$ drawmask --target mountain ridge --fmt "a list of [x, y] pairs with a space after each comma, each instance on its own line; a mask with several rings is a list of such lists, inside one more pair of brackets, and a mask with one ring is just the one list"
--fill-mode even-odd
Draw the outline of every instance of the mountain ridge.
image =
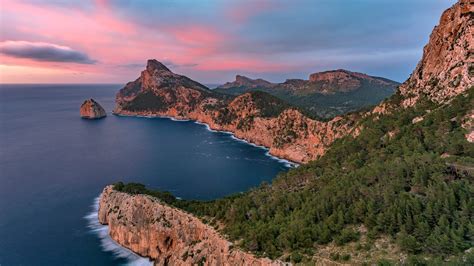
[[400, 83], [384, 78], [372, 76], [362, 73], [341, 69], [313, 73], [309, 75], [308, 80], [298, 79], [288, 79], [284, 82], [280, 83], [273, 83], [260, 79], [253, 79], [237, 75], [235, 81], [227, 83], [216, 88], [215, 91], [231, 95], [238, 95], [246, 92], [260, 90], [271, 94], [282, 99], [295, 106], [308, 110], [309, 113], [317, 117], [330, 118], [350, 112], [355, 111], [377, 104], [384, 99], [394, 93], [396, 88]]

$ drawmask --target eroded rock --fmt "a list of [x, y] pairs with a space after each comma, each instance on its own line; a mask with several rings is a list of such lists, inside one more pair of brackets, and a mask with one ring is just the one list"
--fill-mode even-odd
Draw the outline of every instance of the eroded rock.
[[99, 223], [109, 226], [109, 235], [119, 244], [142, 256], [151, 258], [156, 265], [197, 265], [201, 263], [205, 265], [253, 265], [257, 266], [276, 265], [285, 265], [279, 261], [273, 261], [267, 258], [258, 258], [237, 248], [230, 242], [223, 237], [213, 228], [205, 224], [199, 219], [183, 211], [169, 206], [150, 196], [144, 195], [132, 195], [114, 190], [112, 186], [107, 186], [101, 194], [99, 206]]
[[106, 113], [103, 107], [97, 102], [91, 98], [84, 101], [80, 108], [80, 116], [85, 119], [99, 119], [105, 117], [106, 117]]

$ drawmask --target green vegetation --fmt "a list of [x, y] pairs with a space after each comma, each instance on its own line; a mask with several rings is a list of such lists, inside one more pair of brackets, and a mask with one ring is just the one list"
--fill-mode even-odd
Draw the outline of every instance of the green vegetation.
[[260, 111], [260, 117], [276, 117], [282, 112], [290, 107], [287, 103], [280, 99], [268, 93], [260, 91], [252, 91], [251, 94], [253, 100], [257, 107]]
[[[399, 246], [401, 250], [410, 255], [409, 260], [419, 266], [428, 263], [443, 264], [448, 258], [451, 263], [468, 265], [474, 261], [474, 255], [462, 253], [474, 245], [474, 178], [471, 171], [474, 154], [474, 144], [467, 142], [464, 136], [466, 132], [461, 126], [464, 117], [474, 105], [474, 87], [465, 95], [460, 95], [447, 105], [439, 105], [423, 100], [413, 108], [399, 109], [388, 115], [370, 115], [359, 122], [362, 130], [358, 137], [347, 136], [335, 142], [324, 156], [317, 160], [281, 175], [274, 180], [272, 185], [264, 184], [249, 192], [207, 202], [175, 200], [167, 193], [151, 192], [144, 188], [130, 189], [133, 193], [144, 190], [148, 194], [156, 193], [158, 197], [173, 205], [202, 217], [212, 218], [225, 224], [223, 231], [233, 240], [238, 240], [242, 247], [257, 254], [277, 258], [289, 253], [293, 261], [303, 261], [302, 256], [312, 256], [316, 245], [325, 245], [332, 242], [338, 245], [346, 245], [359, 239], [361, 233], [355, 229], [362, 225], [368, 230], [366, 235], [371, 241], [383, 236]], [[351, 254], [333, 253], [334, 260], [351, 260]], [[393, 104], [400, 102], [400, 95], [395, 95], [388, 101]], [[412, 119], [422, 115], [424, 120], [413, 124]], [[379, 265], [390, 265], [389, 260], [380, 260]]]
[[123, 109], [134, 112], [137, 111], [163, 111], [167, 109], [168, 105], [163, 101], [162, 97], [158, 96], [157, 96], [151, 91], [146, 91], [146, 92], [138, 94], [133, 100], [133, 101], [127, 103], [123, 108]]
[[146, 188], [143, 184], [136, 183], [132, 183], [124, 184], [123, 182], [119, 182], [114, 184], [113, 188], [117, 191], [123, 192], [135, 195], [138, 194], [146, 194], [158, 198], [167, 203], [170, 204], [176, 201], [176, 197], [175, 197], [169, 192], [163, 192], [155, 190], [150, 190]]
[[394, 92], [394, 84], [384, 87], [379, 85], [375, 85], [367, 81], [361, 80], [361, 87], [357, 90], [346, 92], [339, 92], [332, 94], [323, 94], [304, 90], [300, 91], [289, 89], [283, 86], [279, 87], [257, 87], [253, 88], [243, 87], [238, 87], [222, 89], [216, 89], [212, 91], [230, 95], [240, 95], [247, 92], [265, 92], [281, 99], [288, 103], [301, 109], [308, 116], [317, 119], [329, 119], [335, 116], [363, 109], [371, 106], [377, 104], [384, 99], [391, 96]]

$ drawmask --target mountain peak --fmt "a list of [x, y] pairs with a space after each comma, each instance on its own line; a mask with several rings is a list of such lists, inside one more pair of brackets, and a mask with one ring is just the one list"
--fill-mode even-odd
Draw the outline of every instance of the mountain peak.
[[420, 96], [425, 95], [431, 100], [440, 103], [447, 102], [457, 95], [469, 89], [474, 83], [474, 40], [472, 37], [474, 34], [474, 5], [471, 0], [459, 0], [457, 3], [443, 13], [440, 20], [439, 25], [434, 28], [428, 43], [424, 48], [423, 54], [422, 58], [408, 80], [400, 86], [400, 93], [406, 98], [403, 103], [403, 106], [411, 106], [415, 104]]
[[343, 69], [335, 69], [337, 70], [332, 70], [321, 72], [314, 73], [309, 76], [309, 80], [314, 82], [319, 81], [329, 81], [329, 82], [337, 80], [345, 80], [357, 78], [362, 78], [366, 79], [371, 77], [367, 75], [362, 73], [353, 72]]
[[235, 80], [236, 81], [231, 82], [227, 82], [227, 83], [218, 87], [219, 88], [224, 89], [237, 87], [241, 87], [260, 88], [265, 88], [273, 86], [274, 84], [268, 81], [261, 79], [252, 79], [242, 75], [236, 75]]
[[146, 67], [147, 71], [151, 72], [158, 71], [162, 71], [171, 72], [171, 70], [169, 69], [163, 64], [157, 60], [155, 59], [150, 59], [147, 61], [147, 65]]
[[235, 82], [250, 82], [253, 80], [245, 76], [241, 75], [236, 75], [235, 80]]

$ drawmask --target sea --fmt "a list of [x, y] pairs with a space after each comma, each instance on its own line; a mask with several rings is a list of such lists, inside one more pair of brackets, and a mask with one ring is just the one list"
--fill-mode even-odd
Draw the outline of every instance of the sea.
[[[118, 84], [44, 85], [4, 85], [0, 86], [0, 265], [147, 265], [151, 262], [119, 246], [108, 235], [108, 228], [97, 223], [98, 197], [105, 186], [119, 181], [142, 183], [151, 188], [169, 191], [179, 198], [207, 200], [245, 191], [262, 183], [270, 181], [293, 166], [290, 162], [270, 156], [267, 150], [235, 138], [231, 133], [211, 131], [207, 126], [191, 121], [177, 121], [167, 118], [125, 117], [112, 115], [115, 94], [123, 85]], [[108, 116], [99, 120], [84, 120], [79, 117], [79, 107], [86, 98], [93, 98], [105, 108]]]

